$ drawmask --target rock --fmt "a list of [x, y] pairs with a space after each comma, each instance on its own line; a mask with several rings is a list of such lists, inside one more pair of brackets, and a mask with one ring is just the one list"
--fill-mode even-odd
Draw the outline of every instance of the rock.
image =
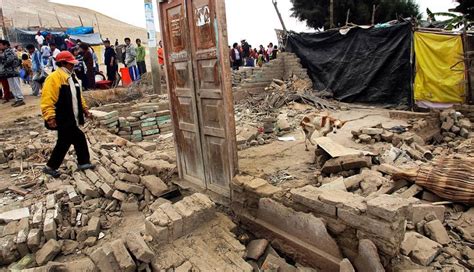
[[451, 129], [454, 125], [454, 120], [452, 118], [448, 117], [446, 121], [442, 123], [441, 129], [445, 131], [450, 131]]
[[469, 131], [470, 129], [471, 131], [472, 125], [472, 124], [470, 120], [466, 118], [459, 120], [458, 125], [460, 127], [465, 129]]
[[143, 186], [142, 186], [135, 184], [128, 183], [117, 180], [114, 185], [116, 189], [127, 192], [127, 193], [131, 193], [139, 195], [143, 194], [143, 190], [144, 190]]
[[90, 256], [94, 263], [96, 264], [100, 271], [120, 271], [119, 265], [118, 264], [112, 252], [108, 252], [110, 253], [108, 255], [103, 248], [98, 248], [90, 254]]
[[337, 179], [328, 183], [324, 184], [320, 187], [319, 188], [323, 190], [334, 190], [347, 191], [343, 176], [339, 178]]
[[346, 258], [340, 262], [340, 268], [339, 272], [355, 272], [355, 270], [351, 262]]
[[165, 192], [168, 191], [168, 187], [160, 178], [155, 176], [149, 175], [150, 176], [145, 176], [141, 177], [141, 181], [142, 183], [154, 196], [159, 197]]
[[120, 239], [113, 241], [110, 245], [116, 260], [119, 265], [121, 271], [130, 272], [131, 272], [135, 271], [136, 267], [136, 265], [132, 258], [128, 252], [126, 247], [121, 239]]
[[159, 176], [161, 174], [167, 174], [172, 172], [175, 171], [176, 167], [175, 165], [163, 160], [145, 160], [147, 161], [140, 162], [140, 165], [147, 170], [150, 174]]
[[370, 142], [372, 139], [372, 137], [366, 134], [362, 134], [360, 135], [359, 135], [358, 139], [363, 143], [370, 143]]
[[61, 250], [62, 254], [65, 255], [69, 255], [75, 253], [76, 249], [78, 248], [79, 244], [77, 241], [71, 240], [63, 240], [63, 244]]
[[461, 128], [460, 132], [459, 133], [460, 136], [464, 138], [469, 138], [469, 134], [470, 134], [468, 129], [464, 128]]
[[97, 237], [100, 231], [100, 221], [99, 217], [95, 216], [91, 218], [90, 219], [88, 223], [86, 232], [88, 236]]
[[396, 196], [388, 195], [381, 195], [368, 201], [367, 202], [367, 211], [368, 213], [386, 220], [391, 222], [396, 221], [401, 217], [406, 217], [408, 213], [408, 209], [411, 203], [406, 199], [401, 198]]
[[377, 249], [373, 242], [367, 239], [359, 240], [358, 255], [355, 261], [355, 265], [358, 271], [377, 272], [384, 272], [385, 270], [380, 260]]
[[387, 142], [391, 143], [394, 135], [395, 134], [389, 131], [383, 131], [385, 132], [381, 134], [382, 141], [383, 139], [386, 143]]
[[30, 212], [28, 208], [18, 208], [20, 209], [16, 209], [8, 211], [7, 211], [0, 213], [0, 222], [8, 222], [18, 220], [29, 217], [30, 216]]
[[441, 251], [442, 245], [422, 235], [415, 232], [407, 232], [405, 238], [407, 240], [415, 240], [416, 244], [413, 248], [411, 254], [411, 258], [417, 263], [424, 266], [428, 266], [436, 257], [439, 253]]
[[84, 241], [84, 245], [90, 247], [94, 246], [97, 240], [97, 238], [95, 237], [89, 237]]
[[246, 258], [258, 261], [265, 251], [269, 243], [268, 240], [264, 239], [259, 239], [257, 240], [253, 240], [247, 245]]
[[380, 134], [384, 133], [384, 129], [382, 128], [363, 128], [362, 130], [361, 128], [361, 133], [364, 134], [372, 136], [378, 135], [382, 135]]
[[139, 183], [140, 181], [140, 176], [132, 174], [124, 173], [119, 173], [119, 175], [118, 175], [120, 180], [129, 182], [134, 183]]
[[277, 127], [278, 127], [280, 131], [289, 131], [291, 130], [291, 126], [286, 118], [282, 117], [277, 120]]
[[450, 240], [450, 239], [446, 230], [440, 220], [433, 220], [433, 221], [426, 223], [424, 227], [425, 229], [425, 233], [433, 240], [443, 245], [445, 245], [449, 244]]
[[134, 233], [128, 233], [126, 239], [126, 243], [127, 247], [134, 256], [139, 260], [146, 263], [150, 263], [155, 256], [154, 252], [150, 249], [146, 243], [141, 235]]
[[57, 241], [53, 239], [50, 239], [36, 254], [36, 261], [38, 265], [43, 265], [50, 261], [54, 259], [57, 254], [61, 251], [61, 244]]
[[415, 224], [425, 219], [426, 216], [431, 213], [434, 213], [438, 219], [442, 222], [444, 222], [446, 208], [445, 207], [441, 205], [423, 204], [414, 204], [411, 209], [409, 219]]

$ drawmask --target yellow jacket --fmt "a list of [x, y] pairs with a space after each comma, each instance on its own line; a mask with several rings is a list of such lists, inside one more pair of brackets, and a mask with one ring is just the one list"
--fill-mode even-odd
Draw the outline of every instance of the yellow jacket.
[[[62, 69], [58, 68], [55, 72], [51, 73], [47, 78], [43, 86], [41, 100], [41, 109], [43, 118], [46, 122], [51, 119], [56, 118], [56, 104], [59, 98], [61, 88], [66, 85], [69, 90], [68, 78], [71, 76]], [[83, 97], [81, 91], [81, 100], [83, 109], [88, 109], [85, 99]]]

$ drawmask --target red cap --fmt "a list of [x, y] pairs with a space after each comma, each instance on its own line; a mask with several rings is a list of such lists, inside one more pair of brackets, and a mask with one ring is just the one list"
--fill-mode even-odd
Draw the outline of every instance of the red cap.
[[78, 61], [77, 61], [73, 55], [73, 54], [68, 51], [61, 51], [56, 57], [56, 62], [65, 62], [73, 64], [77, 64], [80, 62]]

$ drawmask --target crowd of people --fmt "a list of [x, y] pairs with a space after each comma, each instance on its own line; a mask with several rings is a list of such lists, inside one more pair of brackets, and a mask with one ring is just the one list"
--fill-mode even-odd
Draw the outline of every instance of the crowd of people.
[[249, 67], [253, 67], [257, 66], [262, 67], [264, 63], [268, 62], [271, 60], [276, 59], [278, 54], [279, 50], [277, 45], [273, 45], [273, 43], [269, 43], [266, 48], [261, 44], [258, 49], [253, 47], [244, 39], [240, 43], [234, 43], [232, 47], [229, 45], [229, 54], [232, 70], [239, 70], [240, 67], [244, 66]]
[[[66, 51], [72, 54], [77, 61], [73, 69], [75, 75], [80, 81], [83, 91], [96, 88], [96, 76], [100, 74], [104, 77], [100, 69], [98, 56], [93, 47], [87, 43], [77, 40], [66, 38], [59, 49], [52, 34], [43, 35], [39, 30], [35, 37], [36, 44], [28, 44], [24, 49], [22, 45], [11, 46], [10, 42], [6, 40], [0, 40], [0, 82], [1, 86], [0, 99], [3, 99], [3, 103], [8, 103], [13, 100], [12, 106], [16, 107], [25, 105], [21, 82], [30, 86], [34, 96], [41, 96], [43, 85], [48, 75], [58, 69], [57, 56], [62, 52]], [[124, 38], [124, 44], [120, 45], [117, 39], [113, 45], [109, 39], [103, 41], [105, 48], [103, 58], [106, 70], [107, 80], [113, 84], [119, 80], [119, 64], [122, 63], [128, 70], [132, 81], [139, 80], [147, 71], [145, 59], [146, 51], [140, 39], [136, 39], [134, 45], [130, 38]], [[162, 42], [158, 50], [160, 64], [164, 65]]]

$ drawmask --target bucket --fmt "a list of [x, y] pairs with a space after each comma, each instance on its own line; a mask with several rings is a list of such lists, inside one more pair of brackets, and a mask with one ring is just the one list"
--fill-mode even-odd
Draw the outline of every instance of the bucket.
[[132, 84], [132, 80], [130, 76], [129, 69], [125, 67], [124, 68], [120, 68], [120, 71], [122, 79], [122, 83], [123, 87], [127, 87]]

